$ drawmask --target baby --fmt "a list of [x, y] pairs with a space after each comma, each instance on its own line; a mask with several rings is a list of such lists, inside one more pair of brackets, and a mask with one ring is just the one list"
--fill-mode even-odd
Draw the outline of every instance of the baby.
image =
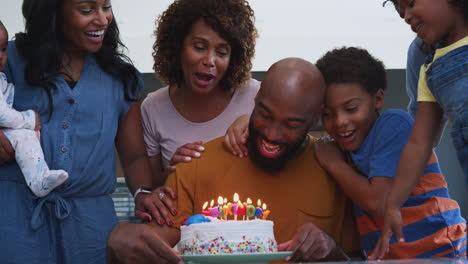
[[7, 82], [6, 75], [2, 72], [5, 68], [7, 61], [7, 55], [6, 51], [8, 43], [8, 32], [0, 20], [0, 127], [10, 142], [15, 151], [15, 155], [16, 161], [24, 176], [27, 184], [35, 195], [41, 197], [45, 196], [62, 183], [68, 178], [68, 173], [62, 170], [49, 170], [45, 160], [37, 134], [40, 129], [39, 115], [35, 111], [31, 110], [20, 112], [12, 108], [14, 95], [14, 88], [13, 84]]

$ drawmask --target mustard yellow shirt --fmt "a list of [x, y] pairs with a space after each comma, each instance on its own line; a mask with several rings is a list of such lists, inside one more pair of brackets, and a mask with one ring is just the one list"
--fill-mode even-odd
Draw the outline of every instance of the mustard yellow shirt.
[[177, 194], [176, 205], [178, 209], [178, 215], [173, 219], [176, 227], [180, 227], [184, 219], [192, 215], [201, 213], [204, 202], [214, 199], [216, 204], [218, 196], [227, 197], [232, 203], [234, 193], [237, 192], [243, 202], [250, 198], [255, 206], [258, 199], [267, 204], [267, 208], [270, 212], [268, 219], [273, 221], [275, 236], [278, 243], [282, 243], [290, 240], [300, 227], [307, 222], [312, 222], [327, 233], [348, 253], [360, 249], [360, 244], [350, 202], [336, 184], [319, 165], [314, 156], [312, 142], [308, 144], [304, 152], [294, 159], [289, 161], [284, 169], [274, 174], [270, 174], [260, 169], [256, 168], [249, 158], [239, 158], [224, 150], [221, 137], [206, 144], [201, 158], [192, 160], [190, 163], [178, 164], [176, 171], [169, 176], [166, 185], [174, 189]]
[[436, 102], [436, 100], [428, 87], [426, 80], [426, 73], [429, 69], [434, 61], [441, 57], [445, 55], [449, 52], [460, 47], [468, 44], [468, 36], [446, 47], [436, 50], [434, 57], [431, 63], [422, 65], [420, 71], [420, 75], [418, 83], [418, 92], [417, 101], [428, 102]]

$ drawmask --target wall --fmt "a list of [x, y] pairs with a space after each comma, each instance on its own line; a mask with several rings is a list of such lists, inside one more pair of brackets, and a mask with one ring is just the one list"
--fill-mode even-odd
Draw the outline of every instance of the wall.
[[[256, 23], [260, 36], [257, 43], [256, 56], [253, 65], [253, 71], [265, 71], [275, 61], [281, 58], [293, 56], [301, 57], [313, 61], [330, 49], [344, 45], [349, 45], [365, 47], [373, 54], [379, 58], [391, 69], [400, 69], [405, 68], [406, 50], [414, 35], [409, 28], [396, 13], [392, 5], [382, 6], [383, 0], [330, 0], [322, 1], [300, 0], [249, 0], [256, 15]], [[154, 41], [153, 32], [155, 27], [154, 22], [157, 17], [173, 0], [139, 0], [135, 1], [119, 0], [112, 0], [113, 10], [120, 29], [123, 41], [127, 45], [129, 54], [137, 67], [142, 72], [151, 72], [152, 66], [151, 48]], [[2, 0], [0, 11], [0, 18], [6, 26], [10, 33], [10, 37], [24, 28], [20, 0]]]

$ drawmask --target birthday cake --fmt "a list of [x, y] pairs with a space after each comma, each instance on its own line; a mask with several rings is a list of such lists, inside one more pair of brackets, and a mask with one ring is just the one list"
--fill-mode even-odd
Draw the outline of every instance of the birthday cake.
[[268, 220], [258, 220], [260, 219], [242, 221], [226, 220], [221, 220], [216, 218], [199, 215], [194, 215], [187, 220], [186, 225], [181, 226], [181, 238], [179, 244], [179, 252], [183, 255], [205, 255], [222, 254], [245, 253], [268, 253], [277, 251], [277, 244], [274, 237], [273, 228], [273, 222]]

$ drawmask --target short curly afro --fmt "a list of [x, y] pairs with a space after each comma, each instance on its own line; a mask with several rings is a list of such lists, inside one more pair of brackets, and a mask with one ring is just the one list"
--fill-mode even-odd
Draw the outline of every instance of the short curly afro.
[[254, 24], [255, 20], [254, 13], [247, 1], [243, 0], [175, 0], [168, 8], [156, 21], [157, 28], [155, 32], [156, 40], [154, 44], [152, 53], [154, 61], [153, 68], [160, 79], [165, 83], [170, 85], [183, 83], [183, 75], [181, 63], [181, 52], [185, 38], [190, 32], [193, 24], [202, 18], [207, 24], [224, 39], [228, 42], [231, 47], [230, 63], [226, 72], [220, 83], [220, 88], [225, 89], [238, 88], [247, 80], [251, 77], [252, 60], [255, 52], [255, 44], [258, 34]]
[[387, 86], [386, 71], [383, 63], [379, 60], [375, 58], [364, 49], [353, 47], [342, 47], [328, 52], [317, 61], [316, 65], [322, 73], [327, 86], [333, 84], [352, 83], [356, 83], [360, 85], [371, 95], [375, 95], [379, 89], [385, 90]]

